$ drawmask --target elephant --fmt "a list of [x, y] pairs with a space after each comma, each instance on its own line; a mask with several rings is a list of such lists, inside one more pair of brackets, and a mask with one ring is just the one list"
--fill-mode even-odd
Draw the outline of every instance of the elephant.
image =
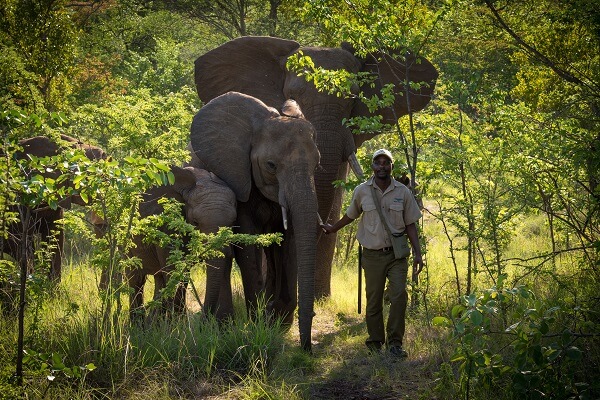
[[[35, 236], [39, 234], [41, 241], [49, 243], [52, 239], [52, 231], [57, 232], [53, 249], [49, 277], [53, 281], [59, 281], [61, 276], [64, 239], [64, 232], [62, 226], [56, 222], [63, 218], [64, 209], [70, 209], [72, 204], [85, 205], [84, 201], [77, 195], [71, 195], [60, 200], [58, 209], [52, 209], [46, 204], [42, 204], [31, 210], [32, 217], [27, 227], [24, 228], [26, 207], [16, 206], [12, 210], [19, 212], [20, 222], [9, 225], [9, 236], [2, 247], [3, 251], [14, 258], [19, 260], [19, 255], [22, 245], [29, 244], [26, 250], [31, 257], [34, 251], [33, 246]], [[26, 159], [30, 155], [38, 157], [45, 157], [56, 156], [64, 149], [70, 148], [82, 150], [88, 159], [93, 160], [106, 159], [107, 155], [101, 148], [84, 143], [72, 137], [62, 134], [59, 140], [44, 136], [33, 137], [19, 141], [22, 150], [15, 153], [16, 159]], [[42, 174], [47, 178], [56, 178], [59, 173], [46, 171]], [[23, 237], [23, 231], [27, 237], [27, 241]]]
[[[144, 193], [139, 209], [140, 217], [144, 218], [162, 213], [164, 207], [157, 201], [163, 197], [172, 198], [182, 203], [186, 221], [204, 233], [216, 233], [220, 227], [232, 227], [236, 218], [236, 198], [232, 190], [214, 174], [205, 170], [189, 166], [183, 168], [172, 165], [171, 170], [175, 178], [174, 184], [153, 187]], [[129, 255], [137, 257], [141, 260], [141, 268], [131, 268], [126, 271], [126, 279], [133, 291], [130, 297], [130, 319], [135, 320], [139, 317], [143, 302], [143, 290], [147, 275], [153, 275], [155, 283], [154, 300], [159, 299], [161, 289], [165, 288], [173, 269], [168, 263], [169, 249], [156, 244], [146, 243], [143, 235], [135, 235], [134, 240], [135, 247], [130, 250]], [[229, 277], [233, 258], [231, 245], [221, 249], [225, 257], [207, 260], [207, 285], [203, 308], [206, 314], [214, 314], [221, 320], [233, 315], [233, 305], [231, 295], [219, 298], [220, 293], [231, 293], [231, 282], [223, 276]], [[163, 310], [181, 313], [185, 311], [186, 284], [182, 282], [178, 286], [174, 298], [163, 299]]]
[[[211, 100], [200, 109], [192, 121], [190, 141], [198, 166], [214, 173], [224, 180], [236, 195], [237, 209], [236, 232], [250, 234], [282, 232], [283, 238], [281, 246], [273, 245], [263, 248], [256, 246], [239, 246], [234, 247], [235, 259], [240, 269], [247, 309], [251, 316], [256, 312], [259, 296], [264, 293], [267, 303], [267, 314], [282, 318], [285, 327], [291, 326], [295, 310], [298, 305], [300, 343], [303, 349], [311, 352], [311, 333], [314, 304], [314, 274], [318, 225], [317, 202], [314, 180], [320, 157], [316, 144], [315, 129], [304, 117], [296, 102], [289, 100], [283, 104], [281, 113], [256, 98], [237, 92], [228, 92]], [[263, 259], [267, 268], [263, 270]]]
[[[400, 117], [423, 109], [431, 99], [438, 74], [436, 69], [429, 61], [410, 52], [402, 51], [402, 57], [394, 56], [400, 51], [370, 54], [365, 59], [356, 56], [351, 45], [344, 42], [340, 48], [318, 47], [300, 47], [299, 42], [272, 37], [248, 36], [231, 40], [197, 58], [195, 62], [195, 82], [198, 95], [204, 103], [230, 90], [244, 93], [259, 99], [269, 106], [276, 107], [288, 99], [294, 99], [317, 132], [317, 145], [321, 155], [320, 168], [314, 176], [320, 216], [324, 217], [325, 222], [338, 219], [341, 208], [343, 188], [334, 188], [331, 182], [345, 179], [348, 172], [348, 160], [359, 177], [362, 172], [355, 159], [356, 148], [376, 134], [353, 135], [341, 122], [345, 119], [357, 116], [373, 116], [365, 105], [356, 99], [319, 92], [312, 83], [286, 69], [286, 61], [300, 52], [311, 57], [316, 67], [334, 70], [344, 69], [352, 73], [371, 72], [377, 76], [374, 87], [366, 85], [360, 88], [367, 97], [377, 94], [385, 84], [391, 83], [395, 85], [395, 101], [392, 107], [376, 111], [382, 118], [382, 122], [395, 124]], [[315, 294], [317, 298], [328, 297], [330, 293], [331, 268], [336, 238], [335, 234], [325, 235], [319, 231], [315, 283]], [[403, 84], [406, 80], [423, 83], [413, 86]]]

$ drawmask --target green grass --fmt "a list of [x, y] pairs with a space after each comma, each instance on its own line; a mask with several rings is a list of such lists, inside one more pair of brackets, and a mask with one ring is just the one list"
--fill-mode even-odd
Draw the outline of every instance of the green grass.
[[[285, 331], [261, 318], [251, 322], [245, 317], [240, 274], [235, 270], [233, 276], [236, 312], [234, 322], [220, 326], [214, 319], [204, 318], [195, 299], [188, 292], [188, 312], [186, 316], [170, 320], [155, 320], [140, 326], [129, 326], [126, 294], [121, 297], [122, 309], [106, 322], [102, 317], [102, 306], [97, 290], [98, 272], [88, 266], [85, 256], [67, 258], [82, 261], [66, 267], [62, 282], [56, 290], [41, 295], [30, 302], [27, 317], [26, 350], [59, 355], [66, 366], [84, 366], [92, 362], [97, 368], [83, 373], [83, 378], [70, 378], [59, 371], [54, 373], [55, 379], [49, 382], [40, 362], [27, 364], [25, 391], [30, 398], [65, 399], [188, 399], [202, 398], [223, 399], [257, 399], [368, 398], [451, 399], [460, 395], [455, 364], [449, 362], [455, 347], [447, 329], [431, 326], [431, 319], [437, 315], [448, 315], [448, 311], [456, 302], [455, 278], [447, 243], [439, 225], [427, 216], [424, 233], [428, 240], [426, 259], [427, 265], [418, 288], [420, 301], [409, 311], [405, 344], [410, 359], [399, 363], [385, 355], [369, 356], [363, 343], [367, 335], [364, 320], [365, 297], [360, 315], [357, 311], [357, 281], [356, 250], [352, 251], [347, 261], [335, 260], [333, 268], [331, 298], [316, 302], [313, 329], [313, 355], [307, 354], [300, 349], [297, 324]], [[538, 297], [552, 304], [571, 304], [577, 293], [593, 290], [594, 282], [579, 282], [570, 259], [559, 259], [553, 264], [543, 265], [522, 281], [529, 283]], [[525, 258], [548, 250], [547, 229], [542, 218], [534, 216], [522, 222], [506, 252], [506, 257]], [[16, 324], [15, 315], [0, 318], [0, 398], [14, 398], [19, 392], [9, 381], [14, 368], [16, 342]], [[588, 368], [594, 368], [600, 358], [594, 338], [581, 343]], [[204, 289], [204, 273], [196, 269], [191, 275], [202, 299]], [[475, 285], [482, 288], [489, 287], [489, 279], [481, 273]], [[511, 276], [518, 276], [524, 267], [514, 264], [508, 267]], [[464, 273], [464, 254], [459, 254], [457, 260], [461, 277]], [[491, 345], [510, 356], [510, 350], [499, 341]], [[145, 292], [146, 301], [151, 298], [153, 288], [151, 281]]]

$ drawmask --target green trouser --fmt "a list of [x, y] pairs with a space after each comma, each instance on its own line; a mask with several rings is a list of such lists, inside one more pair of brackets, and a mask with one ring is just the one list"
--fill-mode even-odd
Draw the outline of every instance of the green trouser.
[[[405, 329], [405, 319], [408, 297], [406, 288], [408, 268], [408, 263], [406, 258], [398, 260], [395, 259], [393, 250], [387, 251], [363, 249], [362, 256], [362, 266], [364, 271], [366, 288], [366, 322], [369, 336], [366, 342], [367, 346], [379, 347], [385, 343], [389, 346], [402, 346]], [[383, 301], [387, 278], [388, 284], [386, 296], [390, 303], [389, 314], [387, 324], [387, 329], [384, 330], [383, 311]]]

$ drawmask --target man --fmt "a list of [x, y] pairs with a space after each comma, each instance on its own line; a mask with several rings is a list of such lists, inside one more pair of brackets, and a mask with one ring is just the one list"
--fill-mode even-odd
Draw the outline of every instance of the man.
[[[363, 249], [361, 260], [366, 282], [366, 320], [369, 338], [365, 342], [371, 352], [380, 352], [384, 342], [391, 355], [401, 358], [408, 357], [403, 347], [403, 338], [405, 330], [405, 317], [408, 299], [406, 287], [408, 270], [407, 258], [395, 259], [392, 242], [384, 226], [373, 198], [373, 186], [383, 213], [389, 224], [392, 233], [405, 232], [411, 244], [413, 253], [413, 274], [417, 275], [422, 271], [423, 265], [417, 229], [415, 225], [422, 215], [414, 197], [406, 186], [392, 178], [393, 157], [387, 149], [379, 149], [373, 154], [372, 163], [373, 177], [355, 188], [352, 200], [344, 216], [333, 224], [320, 225], [326, 234], [336, 232], [353, 221], [361, 215], [356, 236]], [[390, 306], [387, 326], [384, 330], [383, 311], [384, 291]], [[386, 278], [388, 285], [386, 292]]]

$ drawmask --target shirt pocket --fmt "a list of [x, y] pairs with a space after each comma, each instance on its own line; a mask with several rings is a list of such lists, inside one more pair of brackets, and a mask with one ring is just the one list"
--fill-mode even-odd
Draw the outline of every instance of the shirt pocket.
[[368, 232], [372, 234], [376, 234], [380, 222], [380, 218], [378, 212], [374, 203], [369, 201], [365, 201], [362, 206], [363, 214], [363, 221], [364, 227]]
[[403, 216], [404, 208], [404, 203], [394, 203], [389, 206], [389, 216], [390, 222], [396, 230], [402, 231], [405, 229], [405, 225]]

